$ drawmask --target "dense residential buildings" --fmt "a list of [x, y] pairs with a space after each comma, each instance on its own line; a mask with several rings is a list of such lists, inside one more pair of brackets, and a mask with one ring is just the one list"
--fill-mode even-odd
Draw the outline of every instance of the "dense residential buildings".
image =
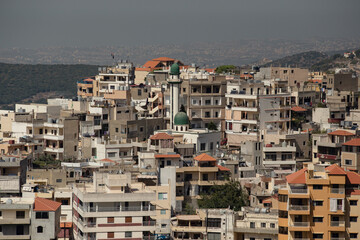
[[[340, 71], [332, 73], [310, 72], [306, 69], [289, 67], [256, 67], [236, 68], [224, 73], [192, 64], [187, 65], [173, 58], [161, 57], [152, 59], [139, 68], [129, 61], [122, 61], [107, 67], [100, 67], [97, 75], [81, 79], [73, 86], [77, 88], [77, 97], [72, 99], [48, 99], [46, 103], [16, 104], [15, 109], [0, 111], [0, 196], [0, 239], [67, 239], [92, 240], [115, 239], [127, 240], [184, 239], [234, 240], [277, 239], [358, 239], [357, 225], [360, 158], [358, 91], [358, 76]], [[218, 197], [211, 209], [200, 203], [203, 197]], [[229, 186], [237, 186], [234, 192], [216, 192]], [[241, 195], [228, 198], [228, 194], [234, 194], [240, 189]], [[242, 205], [235, 208], [234, 201]]]

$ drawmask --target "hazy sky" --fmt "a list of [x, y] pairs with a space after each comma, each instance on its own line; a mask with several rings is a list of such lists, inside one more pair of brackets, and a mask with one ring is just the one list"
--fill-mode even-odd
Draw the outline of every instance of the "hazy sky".
[[298, 39], [321, 38], [325, 39], [348, 38], [360, 38], [360, 0], [224, 0], [220, 1], [208, 0], [116, 0], [96, 1], [92, 0], [50, 1], [36, 1], [0, 0], [0, 48], [17, 47], [33, 48], [55, 46], [115, 46], [135, 44], [182, 43], [196, 41], [229, 41], [243, 39]]

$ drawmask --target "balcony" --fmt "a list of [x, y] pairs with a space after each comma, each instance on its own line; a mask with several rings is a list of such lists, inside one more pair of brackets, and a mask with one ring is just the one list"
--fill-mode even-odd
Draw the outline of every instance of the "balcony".
[[291, 225], [293, 227], [310, 227], [310, 223], [308, 222], [292, 222]]
[[338, 194], [345, 194], [345, 189], [343, 188], [331, 188], [331, 193]]
[[64, 149], [62, 148], [56, 148], [46, 147], [44, 151], [45, 152], [59, 153], [63, 153], [64, 151]]
[[331, 123], [338, 124], [345, 119], [339, 118], [329, 118], [328, 121], [328, 123]]
[[309, 211], [309, 209], [310, 209], [308, 205], [290, 205], [289, 208], [289, 210], [300, 211]]
[[155, 226], [156, 225], [156, 221], [149, 220], [151, 221], [143, 221], [143, 226]]
[[331, 221], [330, 224], [331, 227], [345, 227], [345, 221]]
[[290, 186], [290, 193], [293, 194], [308, 194], [308, 190], [306, 187], [305, 189], [301, 188], [291, 188]]
[[340, 156], [328, 154], [318, 154], [318, 158], [320, 159], [333, 160], [339, 160], [340, 158]]

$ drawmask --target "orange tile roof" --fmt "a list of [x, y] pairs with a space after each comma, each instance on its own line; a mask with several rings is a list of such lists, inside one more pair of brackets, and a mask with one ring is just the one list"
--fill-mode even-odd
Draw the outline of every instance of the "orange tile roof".
[[110, 162], [115, 163], [115, 161], [107, 158], [100, 160], [101, 161], [106, 162]]
[[179, 158], [181, 157], [180, 154], [159, 154], [154, 156], [156, 157], [154, 158]]
[[347, 131], [341, 130], [338, 130], [334, 131], [330, 133], [329, 134], [329, 135], [344, 136], [353, 136], [356, 134]]
[[343, 145], [350, 146], [360, 146], [360, 138], [356, 138], [354, 139], [353, 139], [344, 143]]
[[154, 68], [161, 62], [159, 61], [149, 60], [151, 61], [147, 61], [143, 66], [145, 68]]
[[304, 168], [300, 170], [287, 176], [286, 175], [286, 179], [289, 184], [304, 184], [306, 183], [305, 174], [306, 170], [307, 172], [307, 168]]
[[360, 175], [357, 173], [349, 171], [346, 172], [347, 176], [347, 182], [350, 184], [360, 184]]
[[329, 173], [327, 174], [336, 175], [346, 175], [346, 173], [341, 167], [336, 164], [334, 164], [330, 166], [325, 168], [325, 170], [329, 171]]
[[299, 112], [303, 112], [307, 111], [307, 110], [303, 108], [298, 106], [295, 106], [291, 108], [292, 111]]
[[60, 222], [60, 228], [71, 228], [72, 226], [72, 222]]
[[35, 197], [34, 207], [33, 211], [56, 211], [61, 205], [61, 203], [46, 199], [37, 197], [36, 199]]
[[166, 133], [158, 133], [150, 137], [151, 140], [170, 140], [174, 139], [174, 137]]
[[205, 153], [203, 153], [199, 155], [194, 158], [195, 160], [200, 161], [216, 161], [216, 159], [212, 157]]
[[230, 171], [230, 169], [220, 165], [217, 165], [218, 169], [221, 171]]
[[160, 58], [151, 59], [154, 61], [175, 61], [175, 59], [167, 57], [158, 57]]

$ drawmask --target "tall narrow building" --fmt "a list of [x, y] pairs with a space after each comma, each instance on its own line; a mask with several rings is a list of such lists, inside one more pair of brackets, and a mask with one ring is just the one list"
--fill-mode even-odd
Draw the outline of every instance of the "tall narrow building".
[[179, 108], [179, 102], [180, 88], [182, 81], [180, 78], [180, 71], [178, 63], [174, 63], [171, 67], [170, 69], [170, 73], [169, 77], [168, 82], [170, 86], [170, 129], [173, 129], [174, 119], [174, 118], [177, 112], [178, 114]]

